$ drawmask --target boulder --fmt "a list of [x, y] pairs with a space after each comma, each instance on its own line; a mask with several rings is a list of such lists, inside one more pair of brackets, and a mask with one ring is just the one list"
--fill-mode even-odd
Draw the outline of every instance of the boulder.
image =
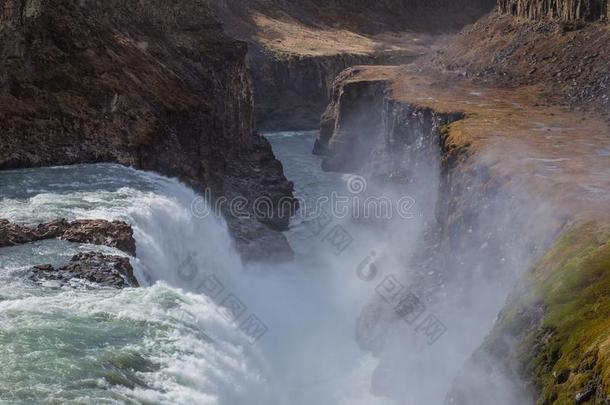
[[121, 221], [91, 220], [79, 220], [72, 222], [62, 219], [38, 225], [36, 228], [12, 223], [6, 219], [0, 219], [0, 247], [13, 246], [48, 239], [63, 239], [71, 242], [84, 243], [114, 247], [135, 257], [136, 249], [135, 240], [133, 236], [133, 231], [130, 225]]
[[71, 280], [76, 279], [83, 280], [97, 284], [103, 287], [110, 287], [119, 289], [129, 287], [140, 287], [133, 273], [133, 269], [128, 258], [119, 256], [105, 255], [101, 253], [92, 252], [76, 254], [71, 260], [69, 264], [57, 269], [50, 265], [35, 266], [30, 277], [33, 281], [44, 283], [48, 281], [56, 282], [58, 286], [62, 286], [69, 285]]

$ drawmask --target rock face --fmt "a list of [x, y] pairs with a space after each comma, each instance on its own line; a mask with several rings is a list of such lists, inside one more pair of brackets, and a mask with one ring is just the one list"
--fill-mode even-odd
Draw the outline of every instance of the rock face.
[[136, 254], [136, 245], [133, 236], [133, 231], [127, 223], [119, 221], [91, 220], [81, 220], [70, 222], [63, 219], [33, 227], [22, 226], [10, 223], [7, 219], [0, 219], [0, 247], [11, 246], [43, 240], [56, 238], [74, 242], [109, 246], [119, 249], [133, 256]]
[[316, 57], [312, 56], [277, 56], [268, 50], [252, 45], [250, 56], [250, 63], [253, 67], [252, 72], [254, 93], [256, 97], [256, 116], [260, 127], [265, 130], [307, 130], [318, 127], [319, 118], [328, 104], [329, 96], [333, 82], [339, 73], [352, 66], [361, 65], [399, 63], [406, 63], [413, 60], [415, 56], [389, 57], [366, 55], [342, 54]]
[[[321, 119], [319, 136], [314, 147], [314, 154], [329, 155], [322, 164], [326, 169], [348, 171], [351, 165], [352, 171], [367, 162], [361, 159], [371, 151], [371, 147], [379, 144], [383, 116], [382, 112], [386, 89], [386, 85], [383, 81], [371, 82], [351, 82], [350, 79], [360, 71], [351, 67], [340, 74], [334, 82], [331, 101]], [[355, 137], [354, 141], [345, 139], [347, 137]]]
[[347, 67], [358, 65], [407, 63], [429, 51], [428, 33], [456, 30], [492, 9], [495, 0], [458, 1], [452, 0], [425, 1], [421, 0], [354, 1], [288, 0], [208, 1], [221, 18], [229, 35], [248, 41], [250, 48], [249, 59], [252, 72], [258, 126], [265, 130], [292, 130], [315, 129], [320, 115], [328, 103], [334, 78]]
[[[275, 159], [267, 141], [255, 132], [251, 87], [246, 65], [247, 45], [224, 36], [219, 23], [201, 1], [189, 0], [177, 3], [160, 0], [86, 0], [6, 0], [0, 7], [0, 169], [96, 162], [115, 162], [178, 177], [201, 192], [208, 187], [214, 197], [245, 197], [249, 201], [264, 195], [274, 200], [292, 196], [293, 185], [284, 178], [281, 164]], [[265, 221], [272, 229], [282, 230], [287, 227], [290, 214], [278, 214]]]
[[[445, 112], [394, 97], [392, 93], [392, 77], [385, 78], [383, 73], [369, 78], [367, 72], [385, 68], [350, 68], [340, 75], [335, 83], [332, 101], [322, 118], [320, 134], [314, 152], [324, 155], [322, 166], [325, 170], [360, 174], [369, 180], [369, 187], [375, 185], [394, 190], [400, 196], [408, 195], [415, 198], [420, 215], [427, 218], [421, 240], [417, 241], [419, 254], [402, 259], [415, 270], [419, 291], [433, 296], [439, 285], [455, 281], [455, 277], [463, 278], [465, 289], [474, 276], [472, 267], [482, 268], [484, 263], [495, 270], [479, 277], [499, 277], [504, 267], [497, 264], [508, 245], [494, 225], [485, 225], [491, 212], [506, 210], [510, 207], [499, 207], [502, 195], [499, 191], [501, 180], [491, 177], [484, 166], [475, 168], [467, 161], [466, 149], [455, 147], [447, 134], [450, 126], [466, 117], [461, 111]], [[469, 252], [479, 249], [482, 245], [487, 249], [479, 255], [477, 264], [472, 263]], [[388, 251], [390, 255], [403, 255], [399, 252]], [[361, 336], [363, 342], [369, 339]]]
[[[423, 210], [421, 235], [405, 244], [400, 231], [392, 234], [392, 242], [374, 263], [381, 273], [386, 264], [397, 273], [404, 270], [403, 278], [425, 303], [450, 302], [455, 290], [466, 302], [488, 290], [498, 295], [498, 301], [482, 299], [478, 310], [488, 311], [490, 322], [523, 271], [522, 287], [514, 292], [496, 327], [456, 383], [450, 403], [469, 404], [510, 403], [587, 403], [606, 403], [608, 399], [608, 296], [607, 292], [608, 227], [579, 228], [562, 236], [555, 248], [548, 250], [557, 236], [575, 222], [593, 219], [594, 224], [610, 224], [605, 198], [583, 197], [583, 184], [594, 184], [608, 164], [607, 156], [593, 157], [601, 144], [609, 145], [606, 121], [591, 114], [586, 121], [563, 107], [539, 105], [538, 94], [529, 89], [510, 89], [477, 85], [460, 75], [437, 74], [412, 67], [360, 67], [343, 72], [335, 84], [333, 100], [323, 118], [317, 150], [325, 155], [325, 169], [359, 174], [369, 179], [369, 186], [377, 180], [394, 185], [416, 198], [418, 208]], [[357, 333], [359, 344], [381, 358], [372, 389], [383, 395], [399, 398], [400, 393], [388, 393], [389, 387], [407, 384], [391, 366], [384, 367], [384, 361], [394, 362], [393, 353], [383, 352], [384, 343], [392, 339], [390, 329], [403, 321], [383, 299], [374, 298], [360, 316]], [[412, 181], [421, 189], [437, 196], [426, 200], [410, 193]], [[561, 164], [560, 156], [570, 156], [570, 167], [549, 167], [547, 163]], [[554, 131], [563, 136], [570, 134], [565, 144], [550, 135]], [[590, 142], [591, 150], [578, 149], [580, 142]], [[546, 252], [546, 256], [528, 273], [527, 269]], [[609, 179], [595, 189], [610, 190]], [[468, 316], [460, 305], [461, 324]], [[499, 401], [500, 394], [512, 395], [509, 400]], [[417, 336], [409, 341], [404, 344], [418, 344]]]
[[117, 256], [110, 256], [99, 253], [91, 252], [87, 253], [81, 253], [73, 257], [68, 265], [60, 268], [56, 269], [49, 265], [36, 266], [32, 271], [31, 279], [44, 284], [45, 281], [53, 281], [58, 283], [58, 286], [70, 285], [70, 281], [76, 279], [90, 282], [103, 287], [121, 288], [132, 287], [139, 287], [138, 282], [134, 276], [132, 267], [128, 258]]
[[446, 114], [394, 101], [388, 92], [388, 82], [383, 80], [362, 80], [357, 76], [362, 73], [362, 69], [350, 68], [341, 73], [334, 83], [331, 102], [321, 120], [321, 131], [315, 146], [314, 153], [326, 155], [322, 165], [325, 170], [347, 172], [364, 172], [376, 178], [403, 178], [414, 171], [413, 165], [437, 156], [442, 137], [441, 128], [464, 117], [460, 112]]
[[531, 19], [543, 19], [548, 18], [566, 21], [592, 21], [610, 18], [610, 3], [606, 0], [499, 0], [498, 3], [501, 12]]
[[[432, 303], [446, 295], [445, 288], [464, 292], [465, 296], [477, 293], [471, 290], [478, 283], [500, 276], [507, 269], [499, 263], [507, 243], [493, 227], [482, 225], [486, 213], [482, 206], [494, 206], [493, 197], [496, 193], [496, 182], [478, 179], [460, 159], [460, 152], [451, 149], [445, 128], [465, 117], [461, 112], [448, 113], [394, 98], [391, 93], [391, 82], [382, 78], [366, 78], [366, 69], [355, 68], [342, 73], [335, 84], [332, 102], [322, 120], [322, 131], [316, 147], [324, 156], [323, 167], [327, 170], [354, 173], [364, 176], [368, 181], [368, 186], [381, 185], [385, 189], [392, 187], [398, 195], [413, 197], [422, 219], [414, 218], [408, 226], [393, 233], [392, 242], [376, 262], [377, 269], [382, 269], [387, 264], [400, 280], [407, 280], [421, 302]], [[373, 298], [360, 315], [357, 328], [357, 340], [361, 348], [369, 351], [380, 358], [380, 365], [372, 382], [372, 391], [379, 395], [399, 398], [401, 391], [391, 392], [388, 387], [403, 386], [396, 377], [383, 370], [393, 367], [387, 363], [388, 353], [383, 350], [394, 329], [404, 322], [382, 298]], [[409, 240], [405, 232], [420, 229], [421, 234], [414, 240]], [[419, 342], [411, 337], [405, 337], [405, 344], [416, 346]], [[393, 261], [400, 263], [401, 270], [392, 265]], [[476, 262], [472, 258], [472, 252], [477, 252]], [[408, 385], [408, 389], [416, 390], [416, 386]], [[484, 245], [489, 247], [484, 251], [479, 248]], [[431, 398], [428, 403], [438, 403]]]
[[265, 231], [265, 226], [261, 223], [256, 223], [238, 218], [230, 219], [230, 226], [233, 230], [236, 246], [241, 255], [242, 259], [247, 262], [252, 262], [261, 263], [271, 260], [278, 263], [290, 261], [294, 259], [294, 254], [286, 238], [281, 238], [277, 237], [278, 233]]

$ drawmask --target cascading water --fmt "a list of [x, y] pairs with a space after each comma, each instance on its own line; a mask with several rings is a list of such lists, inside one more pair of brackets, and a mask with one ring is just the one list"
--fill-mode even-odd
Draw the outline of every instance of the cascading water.
[[[9, 171], [0, 173], [1, 190], [0, 215], [14, 222], [33, 225], [61, 218], [123, 220], [132, 225], [137, 245], [137, 259], [131, 259], [142, 288], [119, 291], [101, 289], [85, 290], [38, 286], [28, 280], [28, 268], [41, 264], [65, 264], [74, 253], [89, 251], [124, 254], [111, 248], [57, 241], [47, 241], [4, 249], [0, 252], [0, 358], [4, 359], [0, 377], [0, 402], [27, 403], [73, 403], [88, 402], [238, 404], [376, 403], [382, 400], [366, 397], [373, 363], [357, 346], [353, 338], [356, 316], [362, 303], [354, 301], [349, 279], [335, 271], [330, 260], [337, 260], [331, 253], [315, 258], [300, 255], [300, 262], [270, 269], [263, 265], [245, 269], [234, 250], [224, 222], [212, 215], [202, 218], [193, 215], [190, 208], [197, 194], [175, 180], [115, 165], [102, 164]], [[224, 285], [223, 297], [236, 297], [269, 329], [261, 340], [252, 344], [236, 322], [227, 318], [218, 303], [198, 292], [199, 284], [212, 275]], [[344, 182], [338, 176], [326, 176], [312, 166], [320, 164], [304, 150], [311, 145], [301, 142], [304, 156], [300, 169], [310, 166], [301, 176], [315, 175], [300, 189], [315, 195]], [[293, 236], [295, 247], [309, 243], [297, 230]], [[358, 264], [348, 260], [347, 269]]]
[[232, 272], [240, 272], [241, 264], [233, 249], [225, 225], [214, 217], [193, 221], [189, 203], [196, 197], [193, 192], [176, 181], [114, 165], [86, 165], [5, 172], [1, 174], [2, 190], [0, 216], [19, 223], [35, 224], [59, 218], [124, 220], [132, 224], [137, 245], [138, 259], [133, 260], [138, 280], [145, 288], [120, 291], [108, 290], [87, 291], [39, 287], [28, 281], [27, 268], [43, 263], [62, 264], [79, 251], [99, 250], [115, 254], [122, 254], [111, 249], [56, 241], [48, 241], [4, 249], [0, 254], [0, 357], [3, 361], [0, 377], [0, 402], [17, 403], [99, 403], [103, 402], [150, 403], [246, 403], [252, 395], [266, 399], [264, 376], [244, 336], [202, 295], [185, 292], [175, 288], [186, 287], [176, 272], [177, 265], [190, 254], [202, 270], [215, 274], [229, 284]]
[[[131, 260], [142, 288], [118, 291], [103, 289], [86, 290], [35, 285], [27, 279], [30, 266], [44, 264], [64, 265], [74, 253], [93, 250], [123, 255], [115, 249], [57, 241], [47, 241], [0, 250], [0, 399], [0, 403], [117, 403], [293, 405], [326, 404], [412, 404], [441, 402], [460, 366], [483, 339], [510, 286], [478, 301], [492, 305], [456, 318], [458, 303], [450, 297], [444, 306], [430, 308], [449, 325], [448, 337], [435, 347], [424, 344], [426, 337], [409, 325], [392, 331], [384, 345], [371, 353], [360, 348], [355, 337], [361, 313], [377, 295], [382, 273], [372, 282], [357, 272], [369, 256], [381, 252], [397, 231], [385, 233], [361, 220], [351, 224], [349, 216], [331, 216], [322, 233], [312, 232], [312, 219], [297, 215], [287, 236], [297, 255], [295, 262], [278, 265], [243, 265], [233, 247], [225, 223], [215, 216], [194, 216], [191, 207], [198, 195], [175, 180], [115, 165], [101, 164], [0, 172], [0, 217], [19, 223], [36, 224], [60, 218], [124, 220], [133, 226], [138, 258]], [[318, 198], [346, 188], [346, 176], [321, 172], [319, 158], [310, 154], [314, 138], [312, 133], [279, 133], [268, 136], [290, 179], [295, 181], [297, 194], [310, 209]], [[427, 215], [433, 215], [433, 201], [426, 201], [427, 207], [412, 208], [417, 214], [392, 228], [404, 226], [400, 241], [407, 252], [420, 231]], [[326, 235], [329, 229], [349, 225], [351, 242], [342, 252]], [[373, 376], [385, 376], [392, 399], [370, 394]], [[222, 307], [229, 301], [242, 306], [240, 319], [232, 319]], [[243, 326], [245, 318], [259, 321], [256, 339]], [[208, 295], [211, 277], [220, 287], [213, 296]], [[392, 264], [383, 271], [392, 273]]]

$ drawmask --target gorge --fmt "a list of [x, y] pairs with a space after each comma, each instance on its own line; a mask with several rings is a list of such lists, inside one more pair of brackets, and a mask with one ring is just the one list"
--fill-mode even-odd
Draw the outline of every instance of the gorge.
[[606, 0], [343, 1], [243, 0], [166, 2], [154, 0], [6, 0], [0, 7], [0, 357], [0, 403], [253, 404], [605, 404], [610, 402], [610, 215], [610, 34]]

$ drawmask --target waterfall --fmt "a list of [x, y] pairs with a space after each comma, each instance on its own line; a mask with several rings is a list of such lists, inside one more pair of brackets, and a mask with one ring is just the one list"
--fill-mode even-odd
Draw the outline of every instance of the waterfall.
[[[411, 192], [417, 202], [411, 215], [392, 219], [390, 227], [377, 227], [374, 220], [354, 221], [350, 216], [332, 215], [319, 233], [311, 231], [317, 220], [297, 215], [287, 236], [296, 253], [296, 261], [282, 264], [243, 264], [234, 248], [226, 223], [218, 215], [193, 215], [193, 202], [203, 203], [195, 192], [177, 180], [116, 165], [100, 164], [0, 172], [0, 215], [14, 222], [36, 224], [61, 218], [123, 220], [133, 227], [138, 257], [131, 260], [142, 288], [121, 290], [86, 290], [33, 285], [27, 275], [33, 264], [65, 264], [75, 253], [94, 250], [123, 255], [117, 249], [49, 240], [0, 250], [0, 396], [0, 402], [33, 403], [45, 402], [190, 403], [217, 405], [291, 405], [328, 404], [397, 405], [427, 403], [442, 403], [462, 365], [482, 342], [512, 285], [494, 278], [469, 279], [466, 291], [461, 283], [427, 283], [437, 289], [437, 301], [427, 301], [425, 293], [416, 289], [402, 320], [394, 305], [384, 304], [386, 289], [400, 284], [407, 289], [418, 273], [408, 259], [422, 254], [420, 239], [434, 216], [438, 173], [421, 175]], [[295, 180], [298, 197], [311, 205], [317, 198], [341, 189], [353, 196], [362, 189], [361, 178], [321, 172], [319, 158], [309, 154], [315, 137], [306, 133], [283, 133], [269, 136], [277, 154], [285, 163], [288, 177]], [[489, 225], [510, 229], [510, 213], [500, 205], [490, 212]], [[448, 263], [446, 271], [479, 266], [484, 245], [472, 248], [469, 263]], [[351, 242], [338, 250], [334, 230], [343, 228]], [[438, 319], [444, 329], [432, 337], [426, 319]], [[405, 197], [367, 184], [378, 197]], [[420, 318], [410, 321], [419, 299], [424, 307]], [[516, 268], [524, 262], [515, 254], [513, 258]]]
[[229, 283], [231, 278], [242, 271], [242, 264], [235, 250], [226, 225], [222, 219], [212, 213], [204, 218], [193, 213], [192, 206], [194, 201], [199, 201], [198, 195], [192, 190], [174, 180], [159, 179], [161, 194], [149, 194], [137, 197], [137, 204], [127, 211], [128, 221], [132, 223], [137, 244], [138, 260], [136, 266], [139, 275], [148, 285], [158, 281], [164, 281], [174, 286], [190, 291], [202, 292], [202, 284], [211, 277], [222, 279], [223, 283]]
[[26, 277], [29, 266], [45, 263], [63, 264], [78, 251], [100, 250], [112, 254], [124, 254], [115, 249], [57, 241], [49, 241], [3, 249], [0, 254], [0, 356], [4, 360], [0, 376], [0, 401], [27, 403], [46, 401], [131, 401], [160, 403], [241, 404], [250, 403], [253, 396], [269, 404], [268, 378], [263, 361], [239, 326], [209, 297], [196, 291], [196, 281], [212, 275], [230, 289], [232, 277], [243, 269], [223, 220], [214, 216], [193, 218], [190, 205], [196, 195], [192, 190], [175, 180], [114, 165], [85, 165], [79, 166], [11, 171], [0, 173], [1, 193], [0, 216], [19, 223], [35, 224], [60, 218], [123, 220], [132, 225], [137, 245], [137, 259], [131, 259], [143, 289], [85, 291], [33, 286]]

